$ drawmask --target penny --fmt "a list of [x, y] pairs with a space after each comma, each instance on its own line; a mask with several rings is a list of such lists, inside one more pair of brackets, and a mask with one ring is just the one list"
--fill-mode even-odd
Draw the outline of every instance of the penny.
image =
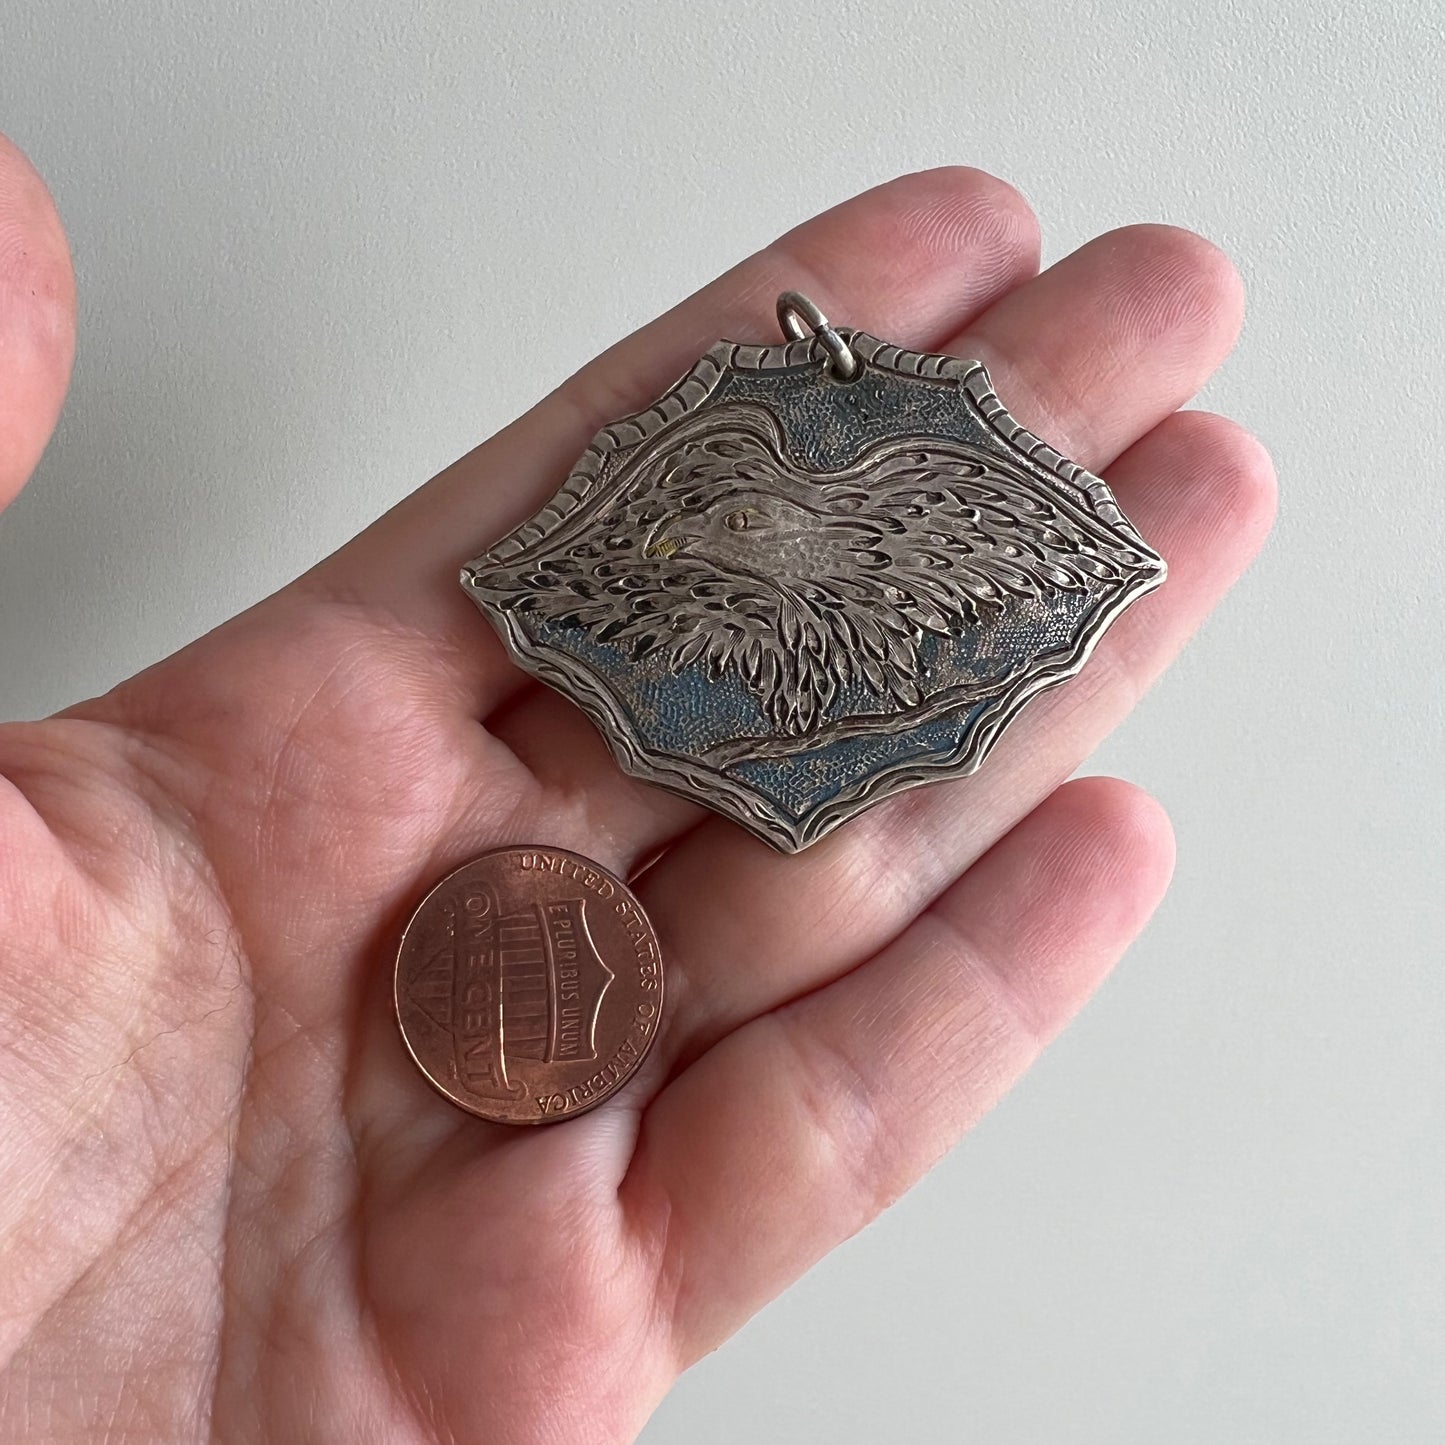
[[663, 1005], [663, 968], [656, 935], [640, 904], [623, 882], [600, 865], [574, 852], [543, 846], [514, 846], [486, 852], [444, 877], [422, 900], [403, 931], [395, 972], [395, 1011], [406, 1048], [426, 1079], [452, 1103], [482, 1118], [510, 1124], [549, 1123], [578, 1115], [612, 1096], [634, 1074], [656, 1037]]

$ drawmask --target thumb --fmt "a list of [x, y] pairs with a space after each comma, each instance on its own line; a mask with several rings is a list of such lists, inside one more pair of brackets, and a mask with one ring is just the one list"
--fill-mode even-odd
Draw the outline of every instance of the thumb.
[[0, 135], [0, 510], [13, 499], [34, 469], [55, 426], [66, 391], [74, 350], [75, 324], [74, 281], [65, 233], [44, 182], [19, 150]]

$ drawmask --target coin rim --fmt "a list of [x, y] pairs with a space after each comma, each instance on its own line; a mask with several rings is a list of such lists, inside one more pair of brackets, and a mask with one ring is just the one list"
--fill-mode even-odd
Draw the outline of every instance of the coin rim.
[[[570, 1121], [606, 1103], [633, 1081], [650, 1053], [661, 1028], [666, 999], [666, 968], [656, 927], [635, 892], [621, 877], [595, 860], [567, 848], [546, 844], [511, 844], [488, 849], [459, 864], [429, 887], [409, 914], [397, 944], [393, 966], [392, 1013], [405, 1051], [424, 1081], [448, 1103], [475, 1118], [506, 1127], [530, 1127]], [[599, 1096], [578, 1107], [558, 1114], [512, 1119], [484, 1113], [453, 1095], [436, 1079], [418, 1057], [402, 1022], [399, 991], [401, 965], [409, 934], [433, 895], [452, 881], [460, 873], [488, 859], [504, 855], [531, 852], [559, 855], [599, 874], [621, 889], [631, 900], [651, 934], [658, 963], [657, 1011], [654, 1026], [643, 1043], [632, 1069]]]

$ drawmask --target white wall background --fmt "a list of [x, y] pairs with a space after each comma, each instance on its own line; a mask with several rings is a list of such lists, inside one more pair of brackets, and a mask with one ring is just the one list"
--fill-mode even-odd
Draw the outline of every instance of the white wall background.
[[41, 475], [0, 530], [0, 718], [33, 715], [104, 687], [281, 583], [523, 407], [593, 352], [799, 218], [891, 173], [939, 162], [977, 163], [1015, 181], [1042, 215], [1050, 259], [1116, 223], [1161, 218], [1201, 229], [1238, 258], [1253, 304], [1242, 347], [1204, 400], [1258, 430], [1279, 460], [1283, 518], [1264, 560], [1095, 765], [1140, 779], [1170, 806], [1180, 838], [1179, 876], [1158, 920], [1099, 1000], [1012, 1098], [927, 1183], [686, 1378], [644, 1437], [649, 1445], [882, 1441], [1103, 1442], [1438, 1442], [1445, 1438], [1445, 683], [1442, 363], [1445, 359], [1445, 15], [1437, 1], [1046, 0], [996, 7], [949, 0], [560, 4], [458, 0], [0, 0], [0, 122], [50, 178], [75, 247], [83, 313], [74, 393]]

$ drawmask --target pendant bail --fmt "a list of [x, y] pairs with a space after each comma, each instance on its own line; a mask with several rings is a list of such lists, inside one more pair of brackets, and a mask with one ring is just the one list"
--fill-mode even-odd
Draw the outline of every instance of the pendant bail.
[[822, 311], [811, 299], [796, 291], [784, 291], [777, 300], [777, 315], [781, 329], [790, 340], [799, 341], [807, 339], [810, 333], [822, 346], [827, 355], [826, 365], [840, 380], [848, 381], [858, 374], [859, 367], [856, 356], [846, 340], [833, 328]]

